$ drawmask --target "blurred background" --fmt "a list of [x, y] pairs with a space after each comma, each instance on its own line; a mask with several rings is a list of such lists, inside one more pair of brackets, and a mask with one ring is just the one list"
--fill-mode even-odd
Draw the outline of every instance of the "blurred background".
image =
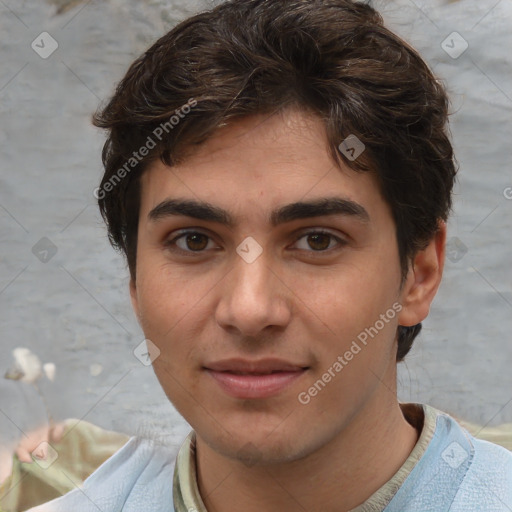
[[[44, 413], [43, 398], [53, 419], [80, 418], [110, 430], [161, 437], [168, 443], [180, 445], [190, 428], [167, 400], [150, 366], [144, 366], [133, 354], [144, 338], [131, 309], [128, 292], [128, 273], [123, 258], [110, 248], [93, 194], [102, 174], [100, 155], [105, 135], [90, 124], [91, 115], [110, 95], [132, 61], [174, 25], [192, 13], [213, 7], [219, 1], [201, 0], [0, 0], [0, 149], [0, 440], [15, 437]], [[512, 242], [512, 181], [510, 147], [512, 131], [512, 4], [507, 0], [483, 2], [476, 0], [443, 1], [398, 0], [373, 2], [389, 26], [421, 52], [437, 76], [447, 84], [452, 104], [451, 131], [460, 168], [453, 215], [449, 223], [448, 248], [444, 281], [413, 350], [399, 367], [400, 400], [425, 402], [465, 420], [489, 426], [512, 422], [512, 281], [510, 269]], [[44, 363], [55, 364], [54, 380], [41, 376], [36, 385], [2, 378], [13, 363], [12, 349], [26, 346]]]

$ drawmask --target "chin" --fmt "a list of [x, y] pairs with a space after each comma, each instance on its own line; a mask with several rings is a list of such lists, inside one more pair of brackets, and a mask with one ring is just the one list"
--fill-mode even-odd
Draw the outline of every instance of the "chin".
[[[276, 431], [274, 427], [259, 432], [245, 428], [236, 433], [223, 431], [214, 433], [209, 428], [207, 435], [201, 437], [213, 451], [225, 457], [242, 463], [250, 467], [285, 463], [301, 459], [309, 452], [303, 433], [297, 431], [294, 435], [289, 429]], [[197, 429], [196, 434], [201, 435]]]

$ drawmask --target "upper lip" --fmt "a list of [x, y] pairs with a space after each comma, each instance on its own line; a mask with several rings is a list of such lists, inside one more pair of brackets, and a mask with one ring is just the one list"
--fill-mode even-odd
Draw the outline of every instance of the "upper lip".
[[260, 373], [283, 372], [291, 372], [303, 370], [308, 367], [295, 364], [283, 360], [275, 359], [265, 359], [254, 361], [239, 359], [227, 359], [206, 364], [204, 367], [207, 369], [219, 372], [246, 373], [248, 374], [252, 373], [256, 374]]

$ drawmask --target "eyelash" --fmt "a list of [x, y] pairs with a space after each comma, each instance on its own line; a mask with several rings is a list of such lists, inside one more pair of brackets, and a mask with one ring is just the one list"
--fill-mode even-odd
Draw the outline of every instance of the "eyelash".
[[[189, 255], [200, 255], [206, 252], [206, 250], [195, 251], [182, 249], [176, 246], [176, 241], [187, 236], [197, 234], [206, 236], [210, 240], [212, 239], [209, 235], [203, 232], [194, 230], [187, 230], [179, 232], [181, 233], [171, 240], [167, 240], [164, 244], [171, 251]], [[303, 238], [312, 235], [326, 235], [335, 240], [338, 244], [338, 249], [347, 244], [346, 241], [328, 231], [321, 229], [317, 229], [303, 232], [296, 238], [294, 243], [296, 243]], [[299, 250], [315, 254], [324, 254], [337, 249], [335, 248], [331, 248], [329, 249], [316, 251], [312, 250], [308, 251], [309, 250], [299, 249]]]

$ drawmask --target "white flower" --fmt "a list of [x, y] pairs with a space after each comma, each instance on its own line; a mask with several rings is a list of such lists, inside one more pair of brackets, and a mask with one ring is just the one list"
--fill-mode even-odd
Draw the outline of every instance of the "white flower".
[[18, 347], [12, 351], [14, 362], [13, 366], [5, 373], [5, 378], [13, 380], [19, 380], [33, 385], [39, 378], [43, 376], [43, 370], [48, 379], [53, 381], [55, 376], [55, 363], [47, 363], [43, 366], [39, 358], [30, 350], [28, 348]]

